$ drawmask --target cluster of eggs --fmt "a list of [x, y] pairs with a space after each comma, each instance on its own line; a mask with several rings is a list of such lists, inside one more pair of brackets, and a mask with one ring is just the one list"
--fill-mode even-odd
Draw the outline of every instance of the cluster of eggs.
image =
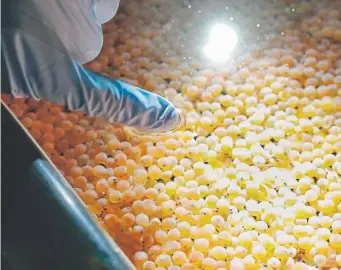
[[[183, 24], [185, 29], [191, 29], [185, 22], [197, 23], [193, 17], [183, 17], [189, 12], [197, 13], [197, 21], [205, 14], [203, 6], [189, 2], [178, 8], [169, 1], [125, 1], [113, 21], [104, 26], [104, 47], [98, 58], [86, 66], [91, 69], [155, 92], [167, 98], [183, 111], [186, 121], [180, 130], [153, 135], [137, 136], [124, 127], [78, 112], [69, 112], [54, 103], [23, 98], [2, 97], [82, 199], [101, 226], [106, 229], [139, 270], [234, 269], [341, 269], [341, 20], [340, 1], [301, 2], [285, 1], [290, 15], [281, 17], [278, 33], [268, 38], [262, 48], [256, 48], [238, 58], [238, 65], [230, 67], [211, 65], [182, 48], [190, 47], [177, 30], [176, 24]], [[267, 13], [262, 15], [262, 25], [268, 22]], [[278, 1], [271, 12], [279, 8]], [[202, 8], [198, 13], [195, 5]]]

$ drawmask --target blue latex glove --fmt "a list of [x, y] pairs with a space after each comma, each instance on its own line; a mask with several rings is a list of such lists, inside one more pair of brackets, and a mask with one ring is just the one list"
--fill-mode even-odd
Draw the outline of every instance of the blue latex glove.
[[[141, 131], [160, 132], [174, 129], [180, 123], [180, 117], [173, 105], [160, 96], [83, 68], [81, 64], [91, 61], [99, 54], [103, 40], [101, 25], [115, 15], [118, 5], [118, 0], [6, 0], [2, 4], [3, 15], [2, 22], [2, 46], [1, 50], [2, 62], [2, 92], [10, 93], [16, 97], [24, 96], [39, 99], [48, 100], [67, 107], [71, 110], [80, 110], [92, 116], [101, 116], [112, 122], [119, 123], [136, 128]], [[113, 6], [109, 8], [108, 2]]]

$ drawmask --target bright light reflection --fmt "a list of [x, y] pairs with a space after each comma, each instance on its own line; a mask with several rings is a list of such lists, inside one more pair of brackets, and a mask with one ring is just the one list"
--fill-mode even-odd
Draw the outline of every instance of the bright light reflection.
[[208, 42], [204, 48], [204, 55], [213, 61], [222, 63], [227, 61], [230, 55], [237, 43], [238, 38], [236, 33], [234, 29], [229, 26], [225, 24], [217, 24], [212, 27]]

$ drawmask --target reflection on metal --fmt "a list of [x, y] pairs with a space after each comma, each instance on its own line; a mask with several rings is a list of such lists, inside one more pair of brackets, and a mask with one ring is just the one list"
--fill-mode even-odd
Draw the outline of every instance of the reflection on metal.
[[115, 270], [130, 270], [136, 269], [118, 246], [104, 230], [94, 220], [83, 203], [55, 166], [48, 160], [40, 147], [27, 132], [19, 121], [3, 102], [1, 102], [1, 116], [2, 138], [6, 143], [2, 144], [2, 152], [7, 157], [2, 162], [2, 217], [5, 222], [2, 223], [2, 254], [14, 270], [21, 269], [29, 270], [52, 269]]

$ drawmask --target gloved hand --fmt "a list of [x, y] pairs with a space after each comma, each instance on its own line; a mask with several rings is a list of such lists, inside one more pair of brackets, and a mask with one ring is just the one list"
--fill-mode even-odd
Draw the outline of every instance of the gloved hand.
[[3, 14], [2, 23], [2, 45], [1, 49], [2, 63], [2, 93], [10, 93], [16, 97], [24, 96], [39, 99], [45, 99], [64, 106], [71, 110], [80, 110], [92, 116], [101, 116], [112, 122], [119, 123], [136, 128], [141, 131], [160, 132], [174, 129], [179, 123], [180, 117], [173, 105], [160, 96], [86, 69], [81, 65], [94, 59], [99, 53], [103, 43], [101, 25], [115, 15], [119, 0], [11, 0], [6, 0], [2, 5]]

